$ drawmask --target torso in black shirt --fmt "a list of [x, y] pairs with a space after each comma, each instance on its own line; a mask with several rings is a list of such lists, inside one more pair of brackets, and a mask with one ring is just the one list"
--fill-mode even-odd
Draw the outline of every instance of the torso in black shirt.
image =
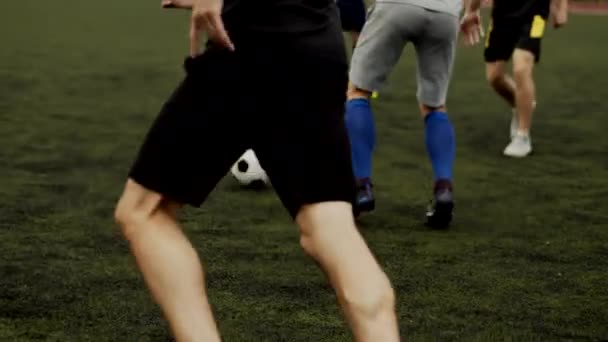
[[336, 6], [334, 0], [225, 0], [223, 16], [226, 27], [230, 31], [251, 31], [284, 34], [303, 34], [324, 29], [330, 25], [340, 24]]
[[339, 16], [335, 0], [225, 0], [223, 14], [224, 23], [229, 35], [234, 42], [236, 49], [246, 49], [255, 53], [274, 54], [294, 53], [314, 56], [339, 62], [346, 63], [346, 58]]
[[494, 20], [507, 19], [512, 19], [526, 21], [532, 18], [536, 15], [539, 15], [546, 19], [549, 15], [550, 9], [550, 0], [494, 0], [492, 12], [492, 16]]

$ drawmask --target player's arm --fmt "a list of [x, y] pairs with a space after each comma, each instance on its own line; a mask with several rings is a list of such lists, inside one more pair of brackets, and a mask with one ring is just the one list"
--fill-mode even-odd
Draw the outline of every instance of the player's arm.
[[193, 5], [194, 0], [161, 0], [161, 7], [164, 8], [170, 8], [187, 9], [191, 9]]
[[474, 45], [478, 43], [480, 39], [484, 34], [482, 26], [481, 18], [480, 14], [481, 0], [465, 0], [465, 12], [462, 18], [461, 23], [461, 30], [463, 34], [464, 38], [466, 44], [470, 45]]
[[554, 27], [558, 28], [563, 26], [567, 23], [568, 19], [568, 0], [551, 0], [551, 14], [553, 22]]

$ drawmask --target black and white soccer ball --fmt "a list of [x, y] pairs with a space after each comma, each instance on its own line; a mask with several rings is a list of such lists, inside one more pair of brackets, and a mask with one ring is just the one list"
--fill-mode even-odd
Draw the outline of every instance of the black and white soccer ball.
[[235, 163], [231, 169], [231, 174], [239, 183], [242, 187], [256, 189], [262, 189], [270, 186], [270, 181], [265, 171], [261, 166], [253, 150], [249, 148]]

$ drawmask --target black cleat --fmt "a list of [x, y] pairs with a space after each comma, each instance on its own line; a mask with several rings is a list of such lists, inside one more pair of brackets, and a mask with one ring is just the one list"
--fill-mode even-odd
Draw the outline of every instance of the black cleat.
[[353, 204], [353, 212], [355, 217], [358, 217], [361, 213], [373, 211], [375, 208], [375, 198], [373, 194], [372, 189], [373, 185], [369, 179], [364, 179], [360, 180], [357, 180], [357, 192], [355, 201]]
[[426, 214], [427, 220], [427, 226], [428, 226], [434, 229], [444, 229], [448, 227], [452, 220], [454, 205], [452, 185], [449, 180], [439, 180], [435, 183], [434, 192], [434, 199], [428, 209]]

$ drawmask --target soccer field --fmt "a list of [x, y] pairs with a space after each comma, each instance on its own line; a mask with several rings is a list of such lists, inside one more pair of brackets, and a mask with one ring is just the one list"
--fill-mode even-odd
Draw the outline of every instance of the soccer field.
[[[533, 133], [535, 155], [523, 160], [504, 159], [500, 153], [508, 142], [510, 111], [485, 84], [481, 47], [459, 49], [448, 103], [457, 134], [456, 189], [457, 203], [454, 223], [448, 231], [430, 231], [421, 224], [432, 187], [422, 128], [415, 102], [414, 51], [408, 50], [376, 103], [378, 148], [374, 166], [378, 210], [361, 220], [361, 229], [396, 288], [402, 337], [409, 341], [596, 341], [608, 339], [608, 100], [608, 44], [608, 16], [572, 16], [568, 27], [558, 32], [550, 28], [543, 46], [542, 61], [536, 71], [539, 103]], [[0, 341], [169, 341], [167, 326], [151, 299], [112, 218], [114, 205], [141, 140], [161, 105], [182, 76], [181, 63], [188, 50], [188, 12], [162, 12], [156, 1], [4, 0], [0, 9]], [[183, 215], [186, 231], [207, 263], [209, 294], [225, 341], [350, 341], [350, 337], [323, 275], [301, 250], [295, 226], [272, 192], [244, 192], [227, 176], [201, 210], [187, 209]]]

